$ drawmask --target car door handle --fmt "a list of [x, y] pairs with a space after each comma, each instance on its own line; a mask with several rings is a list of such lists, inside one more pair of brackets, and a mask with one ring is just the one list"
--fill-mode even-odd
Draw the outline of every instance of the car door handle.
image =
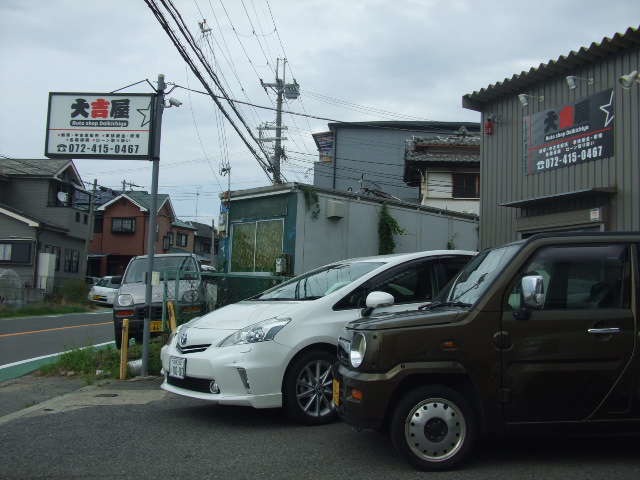
[[605, 328], [590, 328], [586, 331], [590, 334], [601, 335], [617, 334], [621, 333], [621, 329], [618, 327], [607, 327]]

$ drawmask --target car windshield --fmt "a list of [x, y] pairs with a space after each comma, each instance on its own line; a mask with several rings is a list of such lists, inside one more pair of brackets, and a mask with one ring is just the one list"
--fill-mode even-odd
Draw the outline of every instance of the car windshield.
[[325, 296], [351, 283], [372, 270], [384, 264], [383, 262], [341, 262], [304, 274], [286, 282], [253, 298], [253, 300], [314, 300]]
[[[178, 270], [180, 270], [180, 279], [185, 280], [197, 278], [197, 268], [193, 259], [191, 256], [173, 256], [167, 257], [155, 256], [153, 263], [153, 270], [160, 273], [160, 280], [175, 280]], [[135, 258], [127, 269], [126, 274], [122, 283], [144, 283], [148, 267], [148, 258]]]
[[473, 305], [482, 296], [485, 291], [492, 283], [495, 278], [499, 275], [503, 268], [521, 247], [520, 243], [503, 247], [485, 251], [481, 253], [468, 263], [443, 292], [440, 296], [439, 301], [444, 303], [451, 302], [458, 302], [461, 304]]
[[110, 283], [110, 279], [106, 278], [101, 278], [96, 284], [96, 286], [104, 287], [108, 287]]

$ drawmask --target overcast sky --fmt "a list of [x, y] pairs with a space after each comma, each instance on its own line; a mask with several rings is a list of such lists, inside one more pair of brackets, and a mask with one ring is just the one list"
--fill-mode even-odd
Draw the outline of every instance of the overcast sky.
[[[288, 110], [345, 121], [402, 120], [479, 121], [479, 114], [461, 108], [461, 96], [471, 92], [640, 24], [640, 2], [636, 0], [529, 1], [441, 0], [174, 0], [175, 5], [233, 98], [272, 107], [276, 97], [262, 90], [259, 79], [273, 83], [276, 58], [288, 56], [287, 82], [294, 76], [301, 87], [301, 99], [288, 101]], [[144, 79], [155, 81], [159, 73], [165, 74], [166, 81], [196, 89], [202, 89], [143, 0], [0, 0], [0, 154], [13, 158], [43, 158], [48, 92], [108, 92]], [[267, 178], [230, 126], [223, 123], [212, 99], [177, 87], [170, 95], [184, 102], [181, 107], [164, 110], [159, 192], [171, 194], [178, 217], [206, 222], [218, 217], [218, 193], [226, 188], [228, 178], [219, 175], [222, 158], [231, 164], [231, 186], [233, 190], [267, 185]], [[327, 130], [326, 121], [285, 115], [288, 158], [282, 169], [287, 180], [313, 183], [312, 166], [318, 154], [310, 133]], [[144, 161], [98, 160], [75, 160], [84, 181], [120, 189], [123, 180], [150, 190], [151, 164]], [[251, 127], [276, 118], [273, 111], [242, 107], [242, 114]], [[205, 18], [211, 30], [204, 39], [197, 24]], [[151, 92], [149, 87], [142, 83], [125, 92]]]

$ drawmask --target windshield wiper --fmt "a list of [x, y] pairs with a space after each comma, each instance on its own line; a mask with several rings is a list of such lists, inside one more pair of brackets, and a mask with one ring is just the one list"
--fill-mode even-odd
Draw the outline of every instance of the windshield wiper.
[[418, 307], [418, 310], [430, 310], [434, 308], [441, 307], [462, 307], [464, 308], [471, 307], [472, 304], [458, 301], [438, 301], [422, 305]]

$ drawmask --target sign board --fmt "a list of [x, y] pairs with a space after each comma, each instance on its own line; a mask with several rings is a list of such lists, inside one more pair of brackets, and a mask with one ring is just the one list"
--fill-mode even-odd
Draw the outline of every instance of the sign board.
[[614, 155], [613, 131], [614, 121], [614, 89], [609, 89], [585, 98], [576, 103], [536, 113], [524, 118], [524, 143], [525, 159], [528, 174], [533, 174], [583, 163], [587, 161], [603, 159]]
[[333, 158], [334, 141], [334, 137], [333, 132], [323, 132], [321, 133], [316, 133], [312, 134], [313, 137], [318, 149], [319, 155], [319, 160], [322, 162], [331, 162]]
[[48, 115], [45, 148], [45, 156], [53, 158], [150, 159], [152, 151], [153, 112], [154, 94], [65, 93], [50, 92], [49, 97]]

